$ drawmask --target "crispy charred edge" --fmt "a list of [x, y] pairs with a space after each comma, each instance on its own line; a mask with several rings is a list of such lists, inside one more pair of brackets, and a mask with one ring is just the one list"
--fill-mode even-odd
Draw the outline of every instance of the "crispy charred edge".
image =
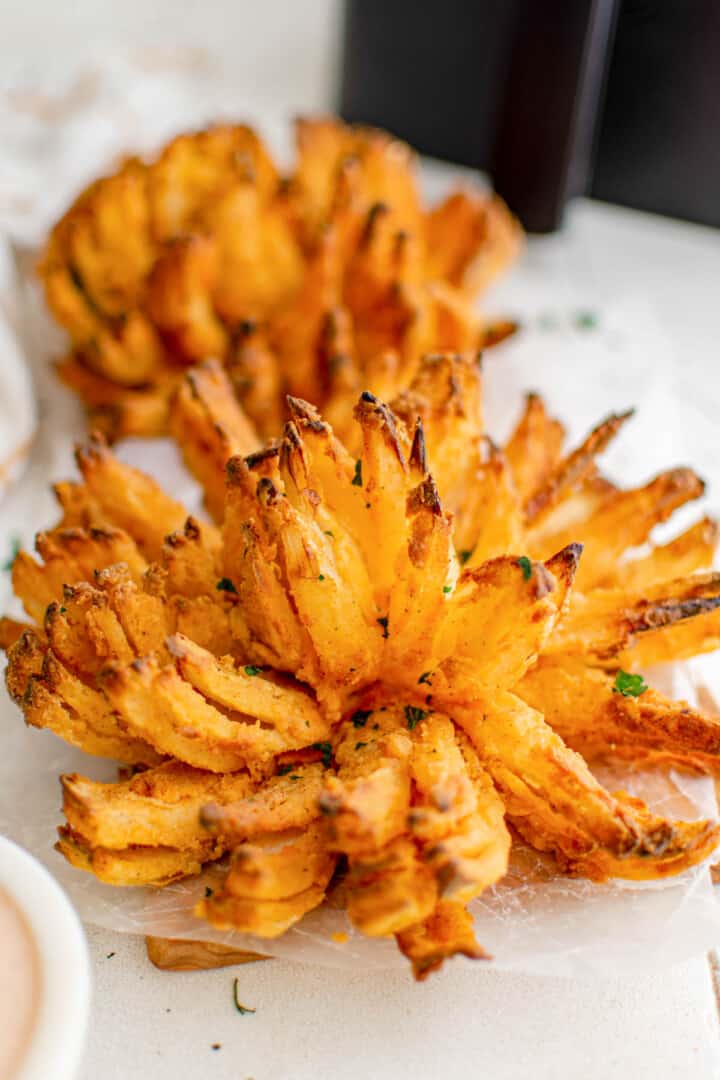
[[578, 570], [584, 548], [583, 544], [579, 542], [572, 542], [550, 557], [544, 564], [545, 569], [550, 571], [553, 576], [559, 581], [566, 590], [571, 586]]
[[[281, 443], [277, 440], [272, 440], [267, 446], [257, 451], [245, 456], [244, 461], [249, 470], [255, 470], [270, 462], [279, 458], [281, 450]], [[234, 458], [230, 458], [226, 467], [229, 471]]]
[[[652, 587], [653, 596], [630, 601], [627, 605], [605, 610], [590, 611], [588, 617], [584, 619], [581, 610], [576, 623], [572, 607], [567, 618], [560, 626], [557, 638], [550, 642], [549, 652], [565, 651], [578, 652], [572, 645], [590, 635], [590, 645], [583, 645], [584, 650], [591, 648], [594, 656], [603, 662], [615, 658], [622, 649], [632, 645], [634, 637], [645, 633], [664, 629], [713, 612], [720, 608], [720, 572], [711, 572]], [[595, 591], [594, 597], [603, 595]]]
[[315, 432], [321, 434], [331, 434], [331, 427], [322, 419], [318, 410], [308, 402], [301, 398], [295, 397], [291, 395], [287, 395], [286, 401], [292, 417], [306, 427]]
[[[720, 572], [702, 576], [704, 580], [695, 583], [688, 582], [688, 595], [681, 598], [671, 598], [654, 601], [641, 600], [628, 614], [626, 622], [629, 630], [632, 634], [659, 629], [687, 619], [717, 610], [720, 606]], [[708, 590], [712, 595], [702, 595]], [[701, 595], [693, 595], [696, 591]]]
[[491, 348], [501, 343], [507, 339], [513, 336], [521, 329], [522, 325], [520, 321], [513, 319], [500, 319], [488, 323], [483, 326], [479, 335], [479, 342], [482, 349]]
[[[651, 827], [638, 830], [621, 849], [613, 850], [599, 848], [577, 856], [555, 850], [554, 855], [563, 872], [601, 882], [611, 878], [620, 878], [624, 880], [651, 880], [673, 876], [704, 861], [717, 847], [720, 840], [720, 826], [709, 819], [691, 822], [673, 821], [661, 821]], [[511, 819], [518, 831], [522, 830], [521, 820]], [[625, 805], [629, 810], [633, 799], [625, 799]]]
[[31, 677], [39, 675], [42, 669], [47, 647], [37, 629], [31, 628], [24, 631], [8, 651], [8, 664], [5, 675], [5, 679], [8, 692], [12, 700], [21, 707], [25, 704], [26, 696], [30, 683]]
[[296, 423], [291, 420], [286, 423], [283, 430], [283, 438], [280, 445], [280, 467], [287, 471], [296, 487], [307, 495], [311, 494], [307, 487], [308, 475], [308, 463], [305, 444], [301, 436]]
[[101, 431], [93, 428], [82, 443], [77, 444], [75, 448], [75, 461], [81, 473], [88, 467], [96, 463], [112, 460], [113, 456], [107, 440]]
[[262, 450], [247, 456], [235, 455], [229, 458], [225, 464], [225, 479], [226, 489], [235, 488], [239, 489], [254, 499], [261, 479], [270, 479], [277, 476], [277, 467], [282, 451], [281, 441], [274, 441]]
[[360, 249], [369, 247], [374, 241], [378, 233], [382, 226], [383, 220], [392, 210], [385, 201], [379, 200], [368, 209], [364, 224], [359, 241]]
[[423, 475], [428, 471], [426, 444], [422, 419], [419, 415], [415, 420], [415, 424], [409, 460], [410, 467]]
[[409, 428], [420, 419], [425, 418], [429, 423], [440, 418], [448, 419], [454, 417], [468, 420], [472, 410], [473, 389], [477, 393], [477, 385], [473, 388], [467, 385], [468, 376], [476, 380], [479, 376], [482, 364], [481, 354], [445, 352], [424, 354], [421, 359], [418, 369], [410, 386], [400, 392], [391, 404], [394, 411]]
[[273, 481], [270, 477], [261, 477], [257, 484], [257, 498], [261, 506], [270, 507], [275, 506], [282, 497]]
[[530, 524], [534, 522], [562, 497], [563, 493], [583, 480], [593, 470], [595, 458], [606, 448], [622, 427], [634, 414], [635, 409], [631, 409], [623, 413], [611, 415], [594, 428], [582, 444], [560, 463], [547, 482], [541, 489], [529, 497], [524, 508], [526, 522]]
[[533, 562], [531, 565], [531, 587], [533, 591], [533, 597], [537, 602], [554, 592], [556, 585], [556, 579], [554, 574], [542, 562]]
[[407, 469], [407, 462], [401, 446], [400, 437], [397, 425], [397, 418], [390, 408], [379, 400], [370, 391], [363, 391], [354, 410], [355, 419], [363, 426], [372, 427], [381, 432], [386, 443], [393, 452], [403, 469]]
[[437, 486], [432, 476], [428, 475], [419, 485], [409, 493], [406, 504], [408, 517], [412, 517], [422, 510], [428, 510], [434, 516], [442, 516], [442, 506]]
[[[200, 556], [207, 561], [206, 565], [212, 576], [203, 584], [209, 587], [215, 583], [216, 578], [214, 573], [219, 557], [221, 548], [219, 539], [214, 526], [201, 523], [194, 515], [189, 515], [182, 528], [170, 533], [164, 538], [162, 553], [163, 565], [152, 562], [143, 575], [142, 584], [143, 592], [165, 598], [178, 594], [177, 586], [173, 586], [170, 573], [175, 556], [182, 558], [184, 549], [192, 551], [196, 558]], [[209, 594], [215, 597], [214, 588]], [[180, 588], [180, 593], [184, 593], [184, 588]]]
[[171, 548], [177, 548], [183, 546], [184, 542], [196, 543], [202, 538], [202, 531], [200, 523], [194, 516], [189, 515], [182, 529], [169, 533], [164, 540], [164, 544]]

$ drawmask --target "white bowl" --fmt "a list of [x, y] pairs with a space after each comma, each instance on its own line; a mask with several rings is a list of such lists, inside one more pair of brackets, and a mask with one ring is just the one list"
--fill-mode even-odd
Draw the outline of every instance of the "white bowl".
[[24, 917], [36, 946], [41, 976], [41, 995], [35, 1023], [29, 1044], [14, 1080], [70, 1080], [76, 1076], [84, 1050], [88, 1019], [91, 987], [89, 957], [84, 933], [77, 915], [61, 888], [44, 867], [23, 849], [0, 836], [0, 886]]

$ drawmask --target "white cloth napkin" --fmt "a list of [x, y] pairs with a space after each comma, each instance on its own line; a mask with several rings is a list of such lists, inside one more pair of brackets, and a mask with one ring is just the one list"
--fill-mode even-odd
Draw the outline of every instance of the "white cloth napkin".
[[0, 500], [19, 475], [27, 461], [36, 427], [36, 408], [30, 373], [26, 360], [24, 342], [22, 337], [21, 286], [12, 249], [0, 235]]

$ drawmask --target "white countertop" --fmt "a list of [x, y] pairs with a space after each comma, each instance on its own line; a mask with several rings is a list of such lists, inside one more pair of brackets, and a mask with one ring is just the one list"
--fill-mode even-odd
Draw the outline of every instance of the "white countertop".
[[[354, 974], [273, 960], [210, 972], [166, 973], [151, 967], [139, 939], [93, 930], [90, 935], [95, 981], [94, 1012], [84, 1080], [372, 1080], [429, 1080], [483, 1077], [493, 1080], [665, 1080], [692, 1076], [704, 1080], [720, 1075], [715, 1012], [707, 964], [702, 958], [669, 970], [662, 976], [584, 982], [493, 973], [466, 962], [455, 962], [422, 984], [416, 984], [402, 971]], [[258, 1011], [250, 1016], [237, 1014], [231, 997], [234, 976], [239, 979], [238, 1000]]]

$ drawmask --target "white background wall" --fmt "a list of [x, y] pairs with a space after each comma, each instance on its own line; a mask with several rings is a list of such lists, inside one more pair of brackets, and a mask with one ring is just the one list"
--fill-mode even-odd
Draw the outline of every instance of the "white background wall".
[[206, 50], [235, 94], [248, 96], [248, 108], [295, 112], [332, 107], [341, 0], [0, 0], [0, 85], [31, 79], [35, 71], [49, 68], [57, 72], [100, 61], [109, 49], [188, 46]]

